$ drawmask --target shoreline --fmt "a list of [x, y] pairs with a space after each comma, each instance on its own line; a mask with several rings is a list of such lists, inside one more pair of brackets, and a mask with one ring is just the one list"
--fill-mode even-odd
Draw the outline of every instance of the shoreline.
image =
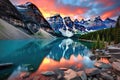
[[79, 40], [89, 42], [97, 42], [95, 41], [83, 39], [77, 39]]

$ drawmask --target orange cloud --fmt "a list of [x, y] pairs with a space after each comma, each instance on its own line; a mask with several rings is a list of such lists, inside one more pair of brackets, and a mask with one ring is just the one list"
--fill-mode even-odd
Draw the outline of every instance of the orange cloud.
[[[44, 16], [45, 17], [49, 17], [55, 14], [59, 14], [63, 17], [66, 16], [70, 16], [71, 18], [75, 18], [73, 17], [77, 15], [84, 14], [88, 9], [89, 8], [81, 7], [75, 7], [68, 5], [61, 5], [63, 4], [59, 5], [56, 1], [58, 0], [18, 0], [21, 1], [17, 3], [23, 4], [27, 2], [31, 2], [37, 6], [40, 10]], [[81, 19], [82, 18], [84, 17], [77, 17]]]
[[111, 17], [118, 16], [118, 12], [120, 15], [120, 7], [115, 9], [114, 9], [110, 11], [105, 12], [104, 14], [103, 12], [102, 19], [106, 19], [107, 17]]
[[[51, 16], [55, 14], [59, 14], [63, 17], [67, 16], [71, 17], [72, 21], [73, 20], [76, 18], [80, 20], [81, 19], [86, 18], [86, 16], [89, 16], [91, 18], [96, 16], [96, 14], [95, 13], [91, 14], [91, 12], [89, 15], [90, 10], [94, 9], [95, 8], [96, 10], [96, 8], [101, 6], [101, 8], [99, 11], [97, 10], [99, 13], [100, 14], [97, 14], [101, 16], [102, 14], [102, 19], [104, 19], [108, 17], [111, 17], [118, 16], [120, 9], [116, 8], [117, 7], [119, 6], [115, 6], [116, 2], [117, 1], [109, 0], [97, 0], [93, 2], [90, 3], [92, 4], [97, 3], [97, 6], [95, 7], [87, 7], [89, 8], [85, 7], [80, 7], [83, 5], [77, 6], [69, 5], [60, 3], [60, 5], [57, 1], [59, 0], [11, 0], [13, 3], [18, 4], [18, 3], [21, 4], [25, 4], [27, 2], [31, 2], [37, 6], [44, 16], [46, 18]], [[101, 9], [103, 8], [105, 8], [103, 7], [107, 8], [105, 12], [104, 9]], [[88, 3], [89, 5], [89, 2]], [[104, 12], [101, 12], [102, 11]]]

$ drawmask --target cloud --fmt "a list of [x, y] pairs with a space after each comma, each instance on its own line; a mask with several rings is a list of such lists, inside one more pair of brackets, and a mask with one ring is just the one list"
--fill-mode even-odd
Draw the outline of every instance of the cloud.
[[26, 2], [31, 2], [33, 3], [38, 7], [45, 17], [48, 17], [55, 14], [60, 14], [64, 17], [65, 16], [69, 16], [73, 18], [79, 18], [77, 19], [85, 18], [89, 18], [97, 16], [102, 16], [103, 20], [104, 19], [107, 17], [114, 17], [119, 15], [120, 14], [119, 10], [120, 4], [118, 1], [119, 0], [10, 0], [13, 2], [11, 3], [18, 4], [24, 4]]
[[108, 17], [114, 17], [120, 15], [120, 7], [117, 8], [106, 12], [105, 11], [102, 15], [102, 19], [106, 19]]

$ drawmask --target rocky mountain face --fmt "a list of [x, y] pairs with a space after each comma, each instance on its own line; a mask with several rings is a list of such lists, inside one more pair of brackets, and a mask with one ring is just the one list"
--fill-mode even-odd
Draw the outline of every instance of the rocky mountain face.
[[64, 17], [64, 20], [63, 20], [67, 28], [68, 27], [71, 31], [73, 28], [73, 26], [74, 24], [70, 17]]
[[28, 39], [32, 38], [32, 37], [21, 30], [12, 25], [8, 23], [4, 20], [0, 19], [0, 40], [10, 39], [14, 40], [12, 39], [27, 39], [30, 38]]
[[74, 21], [72, 21], [70, 17], [66, 17], [62, 18], [59, 14], [57, 14], [53, 16], [48, 18], [48, 21], [53, 29], [56, 33], [61, 34], [66, 37], [71, 37], [75, 35], [75, 34], [79, 34], [81, 32], [87, 32], [85, 30], [86, 28], [78, 23], [80, 22], [76, 20]]
[[[26, 33], [30, 33], [29, 28], [28, 30], [25, 26], [25, 23], [24, 23], [21, 15], [18, 11], [14, 5], [13, 7], [13, 4], [8, 0], [0, 0], [0, 18], [5, 21], [6, 21], [6, 25], [7, 23], [7, 22], [14, 26], [15, 28], [12, 29], [18, 28], [22, 31]], [[6, 39], [5, 36], [8, 36], [9, 37], [8, 34], [9, 36], [9, 34], [8, 33], [10, 33], [6, 31], [10, 31], [5, 29], [8, 28], [4, 25], [3, 27], [4, 29], [1, 29], [1, 32], [4, 31], [7, 35], [4, 35], [4, 36], [1, 34], [1, 37]], [[11, 31], [16, 31], [17, 30], [13, 30]], [[12, 39], [14, 38], [9, 38], [11, 39]], [[1, 22], [0, 24], [2, 24]], [[2, 27], [1, 25], [0, 27]], [[14, 33], [16, 32], [12, 32]]]
[[[48, 21], [52, 27], [53, 29], [58, 31], [58, 29], [62, 28], [66, 29], [67, 28], [71, 31], [75, 31], [75, 30], [83, 32], [86, 32], [86, 28], [89, 32], [89, 30], [100, 30], [106, 28], [114, 27], [116, 22], [116, 21], [109, 18], [107, 18], [103, 21], [100, 16], [96, 17], [93, 19], [86, 20], [82, 19], [83, 20], [79, 21], [76, 19], [73, 21], [69, 18], [71, 17], [66, 17], [62, 18], [59, 14], [59, 16], [57, 16], [58, 17], [60, 18], [56, 18], [56, 17], [56, 14], [55, 16], [50, 17], [48, 20]], [[57, 27], [56, 29], [56, 25], [58, 25]]]
[[20, 26], [24, 27], [24, 23], [23, 22], [20, 14], [17, 10], [12, 4], [9, 0], [0, 0], [0, 18], [5, 20], [10, 23], [16, 26]]
[[33, 4], [29, 2], [26, 3], [26, 4], [15, 6], [8, 0], [0, 0], [0, 11], [1, 9], [0, 14], [0, 18], [6, 21], [11, 24], [15, 27], [26, 33], [30, 35], [32, 34], [32, 35], [36, 33], [41, 29], [42, 29], [47, 32], [50, 33], [54, 33], [52, 28], [51, 28], [49, 24], [43, 16], [42, 14], [37, 7]]
[[39, 31], [40, 27], [41, 28], [46, 31], [49, 32], [53, 32], [53, 31], [49, 24], [45, 19], [42, 14], [37, 7], [33, 4], [29, 2], [28, 2], [25, 4], [16, 6], [17, 9], [22, 16], [22, 18], [26, 26], [32, 33], [37, 33], [35, 32]]
[[104, 21], [104, 22], [107, 27], [107, 28], [114, 27], [116, 23], [116, 21], [109, 18], [106, 18]]
[[63, 22], [63, 18], [58, 14], [57, 14], [53, 16], [48, 19], [48, 21], [50, 24], [53, 30], [57, 33], [59, 33], [59, 29], [61, 28], [65, 29], [65, 26]]
[[[106, 28], [107, 28], [103, 21], [102, 20], [100, 16], [96, 17], [95, 18], [93, 21], [90, 20], [86, 22], [89, 22], [88, 24], [88, 28], [86, 29], [91, 30], [100, 30]], [[90, 22], [90, 21], [91, 21], [92, 22]]]
[[80, 22], [80, 24], [85, 26], [88, 30], [100, 30], [106, 28], [114, 27], [116, 22], [116, 21], [109, 18], [107, 18], [103, 21], [99, 15], [98, 17], [96, 17], [92, 20], [93, 19], [86, 20], [82, 19]]

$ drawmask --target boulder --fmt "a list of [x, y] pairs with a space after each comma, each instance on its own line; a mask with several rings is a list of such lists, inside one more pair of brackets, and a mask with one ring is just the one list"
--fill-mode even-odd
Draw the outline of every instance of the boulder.
[[40, 78], [40, 76], [34, 76], [32, 80], [39, 80]]
[[110, 64], [111, 63], [116, 62], [116, 58], [113, 58], [113, 57], [109, 59]]
[[63, 71], [67, 71], [69, 69], [67, 68], [58, 68]]
[[117, 80], [120, 80], [120, 76], [117, 76]]
[[75, 66], [70, 66], [69, 69], [71, 69], [75, 71], [77, 71], [78, 68]]
[[51, 71], [44, 71], [46, 72], [41, 72], [42, 75], [47, 76], [51, 76], [55, 75], [55, 72]]
[[120, 59], [116, 59], [116, 61], [120, 63]]
[[95, 61], [94, 66], [98, 68], [103, 68], [108, 69], [106, 68], [111, 68], [111, 66], [112, 65], [101, 62], [96, 62]]
[[101, 77], [105, 80], [114, 80], [114, 78], [110, 75], [109, 75], [106, 73], [101, 73]]
[[113, 62], [112, 65], [113, 69], [120, 72], [120, 62]]
[[107, 71], [108, 75], [109, 74], [113, 73], [111, 71]]
[[89, 57], [91, 60], [94, 60], [98, 58], [94, 55], [93, 55]]
[[99, 80], [103, 80], [105, 79], [99, 78]]
[[77, 72], [77, 74], [81, 79], [82, 80], [87, 80], [87, 76], [84, 71], [81, 71]]
[[97, 78], [93, 78], [92, 80], [99, 80]]
[[63, 73], [65, 74], [64, 78], [67, 80], [75, 79], [77, 76], [77, 72], [71, 69], [69, 69]]
[[89, 76], [93, 76], [99, 74], [100, 72], [101, 71], [97, 68], [91, 68], [89, 69], [85, 69], [85, 73]]
[[61, 79], [62, 80], [64, 77], [64, 71], [59, 69], [57, 69], [56, 68], [55, 73], [57, 77], [57, 79]]

